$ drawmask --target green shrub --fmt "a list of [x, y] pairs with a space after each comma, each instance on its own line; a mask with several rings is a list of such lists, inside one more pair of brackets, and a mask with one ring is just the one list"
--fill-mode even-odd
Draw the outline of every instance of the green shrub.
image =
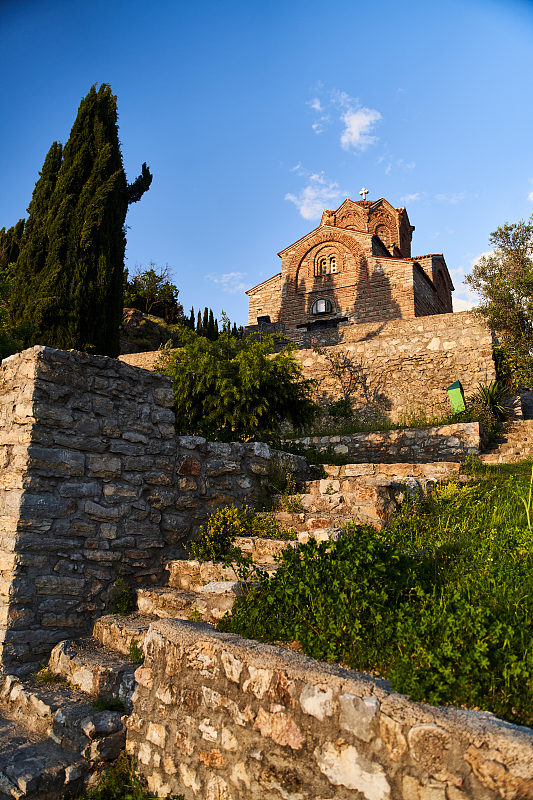
[[283, 552], [275, 575], [258, 575], [260, 585], [236, 601], [231, 618], [222, 620], [221, 627], [251, 638], [267, 640], [300, 640], [304, 651], [315, 658], [346, 663], [352, 668], [378, 673], [389, 678], [394, 688], [421, 701], [458, 704], [488, 710], [519, 724], [533, 724], [533, 698], [529, 688], [533, 679], [533, 543], [527, 512], [530, 508], [531, 464], [487, 466], [478, 472], [474, 483], [453, 482], [437, 488], [427, 500], [406, 498], [396, 518], [381, 532], [351, 524], [338, 542], [308, 543]]
[[240, 554], [239, 548], [233, 545], [232, 540], [240, 536], [255, 536], [272, 539], [282, 539], [287, 540], [296, 538], [296, 534], [282, 530], [271, 515], [261, 515], [248, 506], [240, 507], [227, 505], [219, 508], [209, 516], [206, 525], [201, 527], [197, 539], [189, 545], [188, 550], [190, 558], [200, 560], [217, 560], [234, 557]]
[[224, 331], [214, 342], [183, 327], [180, 333], [184, 346], [172, 352], [163, 352], [161, 358], [161, 371], [170, 376], [173, 384], [177, 429], [180, 433], [195, 434], [227, 441], [258, 439], [273, 434], [286, 422], [297, 428], [310, 422], [316, 413], [316, 406], [312, 399], [312, 391], [315, 381], [303, 378], [301, 366], [294, 356], [295, 345], [288, 343], [278, 352], [276, 339], [272, 336], [237, 338], [231, 334], [229, 320], [223, 315]]
[[141, 646], [137, 642], [133, 641], [130, 646], [129, 651], [129, 655], [130, 659], [133, 664], [143, 664], [145, 657], [144, 652]]
[[133, 612], [135, 608], [135, 602], [131, 588], [126, 582], [118, 569], [114, 582], [112, 592], [112, 609], [113, 613], [125, 616]]
[[342, 398], [342, 399], [329, 403], [327, 408], [329, 416], [335, 419], [345, 419], [352, 416], [352, 407], [349, 398]]

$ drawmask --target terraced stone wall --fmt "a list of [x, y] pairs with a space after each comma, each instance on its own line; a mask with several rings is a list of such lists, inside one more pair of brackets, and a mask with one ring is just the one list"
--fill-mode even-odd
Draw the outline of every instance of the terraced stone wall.
[[301, 347], [295, 354], [302, 365], [304, 377], [317, 379], [317, 400], [323, 406], [341, 397], [340, 383], [332, 374], [331, 367], [326, 358], [312, 349], [317, 344], [334, 353], [342, 349], [362, 367], [367, 379], [367, 396], [354, 395], [354, 407], [361, 418], [371, 418], [379, 414], [386, 414], [395, 419], [423, 408], [429, 414], [447, 413], [451, 410], [445, 388], [457, 380], [461, 381], [467, 394], [473, 392], [479, 383], [494, 380], [496, 376], [492, 355], [493, 333], [469, 311], [418, 317], [414, 319], [400, 319], [386, 322], [358, 324], [342, 323], [335, 329], [317, 329], [299, 334], [298, 341]]
[[488, 439], [480, 423], [457, 423], [452, 425], [405, 429], [345, 435], [300, 438], [291, 441], [308, 447], [312, 446], [322, 453], [330, 449], [337, 454], [351, 457], [354, 462], [384, 463], [409, 462], [461, 461], [470, 456], [478, 456]]
[[12, 671], [22, 671], [47, 660], [50, 650], [60, 640], [86, 634], [94, 619], [112, 608], [113, 584], [119, 572], [129, 586], [162, 584], [166, 560], [184, 555], [183, 546], [214, 508], [225, 503], [252, 502], [267, 481], [272, 460], [287, 458], [296, 467], [305, 465], [305, 460], [276, 453], [263, 444], [217, 444], [194, 437], [175, 437], [172, 392], [168, 378], [109, 358], [38, 346], [4, 360], [0, 369], [0, 459], [3, 467], [0, 479], [0, 629], [1, 663]]
[[145, 643], [146, 660], [136, 673], [138, 683], [133, 699], [133, 713], [128, 721], [127, 750], [133, 755], [151, 790], [162, 797], [176, 793], [201, 800], [260, 800], [280, 798], [287, 800], [496, 800], [525, 800], [533, 795], [533, 731], [497, 720], [492, 714], [417, 704], [391, 691], [388, 684], [337, 666], [320, 663], [292, 651], [245, 640], [197, 624], [173, 620], [152, 624]]

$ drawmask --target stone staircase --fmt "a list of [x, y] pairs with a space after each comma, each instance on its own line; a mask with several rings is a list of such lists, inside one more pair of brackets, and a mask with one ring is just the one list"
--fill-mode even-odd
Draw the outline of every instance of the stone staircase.
[[[52, 651], [46, 670], [28, 678], [0, 675], [0, 800], [28, 798], [32, 800], [53, 800], [78, 791], [98, 778], [104, 764], [114, 759], [125, 745], [127, 719], [131, 711], [138, 657], [151, 621], [163, 618], [177, 618], [213, 624], [231, 610], [243, 587], [234, 568], [221, 563], [177, 560], [169, 562], [167, 586], [136, 589], [137, 611], [129, 616], [107, 615], [95, 621], [91, 638], [59, 642]], [[429, 485], [452, 477], [458, 473], [460, 464], [441, 462], [437, 464], [363, 464], [325, 467], [326, 477], [300, 484], [301, 494], [283, 499], [294, 509], [273, 512], [281, 527], [296, 530], [296, 538], [290, 541], [242, 537], [234, 542], [262, 569], [273, 575], [277, 567], [276, 558], [282, 550], [313, 538], [318, 540], [337, 539], [344, 522], [353, 519], [381, 527], [395, 509], [406, 487], [411, 491], [426, 491]]]
[[514, 420], [505, 424], [502, 430], [495, 441], [481, 456], [481, 461], [487, 464], [508, 463], [515, 463], [523, 460], [533, 455], [533, 419], [524, 419], [522, 420]]

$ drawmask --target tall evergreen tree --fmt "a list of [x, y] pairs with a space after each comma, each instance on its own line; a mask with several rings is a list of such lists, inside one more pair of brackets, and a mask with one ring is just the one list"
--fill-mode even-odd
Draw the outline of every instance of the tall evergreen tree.
[[113, 356], [119, 353], [119, 331], [121, 319], [125, 244], [125, 219], [129, 204], [138, 201], [149, 187], [152, 177], [146, 165], [142, 165], [141, 175], [130, 185], [126, 180], [118, 136], [116, 98], [107, 84], [102, 84], [98, 90], [94, 85], [81, 103], [68, 141], [63, 150], [57, 142], [50, 149], [34, 191], [16, 265], [11, 307], [12, 322], [28, 329], [24, 344], [44, 344], [65, 349], [86, 349]]
[[203, 327], [204, 333], [206, 333], [208, 329], [209, 319], [209, 311], [207, 307], [204, 307], [202, 326]]
[[201, 312], [199, 309], [198, 314], [196, 326], [196, 334], [201, 335], [203, 330], [202, 321], [202, 317]]
[[195, 329], [195, 316], [194, 307], [191, 307], [190, 315], [188, 323], [188, 327], [192, 330], [194, 331]]
[[207, 331], [207, 338], [213, 341], [217, 338], [215, 327], [214, 315], [212, 309], [210, 309], [209, 312]]

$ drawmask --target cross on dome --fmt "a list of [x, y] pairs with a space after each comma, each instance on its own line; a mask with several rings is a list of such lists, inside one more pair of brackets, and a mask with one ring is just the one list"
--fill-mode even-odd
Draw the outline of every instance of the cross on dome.
[[369, 192], [369, 190], [364, 187], [360, 190], [359, 194], [363, 197], [363, 201], [366, 200], [366, 196]]

